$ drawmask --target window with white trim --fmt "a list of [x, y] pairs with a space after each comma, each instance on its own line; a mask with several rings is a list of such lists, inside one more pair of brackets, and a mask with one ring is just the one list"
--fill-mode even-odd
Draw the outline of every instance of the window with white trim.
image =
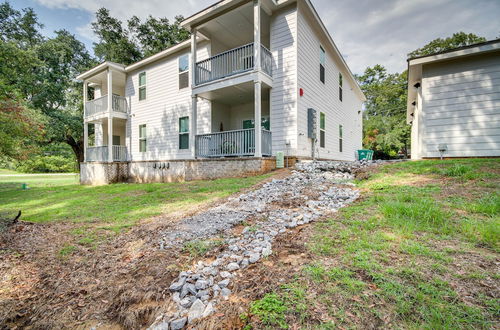
[[179, 149], [189, 149], [189, 117], [185, 116], [187, 117], [183, 117], [179, 118]]
[[320, 113], [320, 146], [321, 148], [325, 148], [326, 142], [326, 117], [325, 113], [321, 112]]
[[139, 125], [139, 152], [146, 152], [147, 150], [147, 133], [146, 124], [141, 124], [143, 125]]
[[186, 53], [186, 55], [183, 55], [178, 58], [179, 74], [179, 89], [181, 89], [189, 87], [189, 57]]
[[339, 100], [342, 101], [343, 97], [343, 77], [341, 73], [339, 71]]
[[321, 45], [320, 48], [320, 81], [323, 83], [325, 83], [325, 75], [326, 59], [326, 55], [325, 51]]
[[343, 152], [343, 126], [341, 125], [339, 125], [339, 152]]
[[141, 72], [139, 75], [139, 101], [145, 100], [146, 98], [146, 72]]

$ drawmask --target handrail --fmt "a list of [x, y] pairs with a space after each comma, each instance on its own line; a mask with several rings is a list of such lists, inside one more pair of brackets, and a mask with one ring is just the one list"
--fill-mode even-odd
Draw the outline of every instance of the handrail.
[[[251, 156], [255, 154], [255, 128], [244, 129], [221, 132], [208, 133], [204, 134], [196, 135], [195, 142], [195, 149], [197, 157], [208, 157], [206, 158], [216, 157]], [[270, 156], [272, 152], [271, 146], [272, 138], [272, 132], [262, 128], [262, 152], [263, 156]]]
[[[249, 43], [239, 47], [225, 51], [204, 60], [198, 61], [195, 66], [195, 85], [199, 85], [228, 77], [248, 71], [253, 70], [255, 66], [254, 43]], [[260, 59], [262, 71], [272, 77], [272, 69], [273, 63], [272, 54], [265, 46], [261, 45], [261, 52]]]
[[[95, 115], [101, 113], [108, 112], [108, 102], [107, 104], [108, 95], [104, 95], [96, 99], [85, 102], [85, 115], [86, 117]], [[116, 95], [112, 95], [112, 110], [116, 112], [128, 113], [128, 109], [127, 102], [126, 98], [121, 96]]]

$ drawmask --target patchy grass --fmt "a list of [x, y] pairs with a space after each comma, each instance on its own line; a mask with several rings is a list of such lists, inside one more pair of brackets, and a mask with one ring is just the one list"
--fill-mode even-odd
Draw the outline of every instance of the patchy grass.
[[[498, 328], [500, 285], [497, 264], [499, 258], [500, 222], [500, 160], [482, 159], [460, 160], [405, 162], [378, 167], [367, 180], [359, 181], [358, 185], [363, 191], [363, 198], [354, 204], [339, 211], [335, 217], [315, 224], [307, 236], [305, 245], [312, 256], [288, 281], [252, 303], [249, 311], [248, 324], [255, 327], [304, 328], [380, 328], [443, 329]], [[290, 294], [290, 288], [304, 288], [303, 295]]]
[[186, 242], [183, 247], [183, 252], [187, 252], [190, 256], [194, 258], [203, 256], [213, 249], [221, 246], [225, 244], [225, 240], [221, 239], [212, 239], [208, 240], [194, 240]]
[[[103, 186], [83, 186], [78, 184], [78, 177], [70, 175], [52, 176], [28, 176], [0, 177], [0, 211], [13, 212], [17, 210], [23, 210], [22, 220], [32, 222], [42, 223], [63, 221], [75, 223], [90, 224], [95, 228], [117, 231], [134, 225], [138, 220], [162, 214], [183, 211], [230, 195], [250, 186], [269, 176], [257, 176], [253, 177], [220, 179], [209, 181], [196, 181], [181, 183], [136, 184], [115, 184]], [[28, 183], [29, 190], [21, 190], [21, 183]]]

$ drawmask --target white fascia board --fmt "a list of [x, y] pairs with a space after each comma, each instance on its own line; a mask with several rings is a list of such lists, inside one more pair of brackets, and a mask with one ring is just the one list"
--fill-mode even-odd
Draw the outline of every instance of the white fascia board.
[[110, 68], [116, 71], [121, 72], [125, 72], [125, 66], [124, 66], [120, 64], [108, 61], [106, 61], [91, 69], [77, 76], [76, 79], [81, 81], [91, 77], [99, 73], [108, 68]]
[[458, 57], [473, 55], [480, 53], [495, 51], [500, 50], [500, 40], [499, 42], [482, 45], [475, 47], [468, 48], [441, 54], [431, 55], [424, 57], [412, 59], [409, 60], [409, 66], [425, 64], [432, 62], [441, 61], [451, 59]]

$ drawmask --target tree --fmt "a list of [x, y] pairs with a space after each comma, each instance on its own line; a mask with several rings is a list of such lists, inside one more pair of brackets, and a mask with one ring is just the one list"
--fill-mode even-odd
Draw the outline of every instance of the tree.
[[147, 57], [159, 52], [188, 39], [190, 35], [188, 31], [181, 27], [180, 24], [184, 18], [181, 16], [176, 16], [174, 23], [170, 24], [168, 18], [155, 18], [150, 15], [143, 24], [137, 16], [133, 16], [128, 22], [129, 30], [140, 47], [143, 57]]
[[110, 61], [128, 65], [166, 49], [183, 41], [189, 39], [189, 32], [180, 27], [183, 16], [176, 16], [174, 22], [170, 23], [169, 19], [165, 18], [155, 18], [150, 15], [143, 23], [136, 15], [127, 21], [127, 27], [118, 19], [110, 16], [109, 10], [105, 8], [100, 8], [96, 13], [96, 21], [92, 23], [92, 29], [99, 39], [99, 42], [94, 43], [94, 54], [102, 61]]
[[99, 43], [94, 43], [94, 54], [102, 61], [110, 61], [128, 65], [141, 59], [142, 55], [138, 47], [130, 38], [129, 31], [123, 28], [121, 21], [110, 16], [109, 10], [105, 8], [100, 8], [96, 13], [96, 21], [92, 23], [92, 29], [99, 39]]
[[477, 36], [477, 35], [470, 33], [468, 34], [464, 32], [455, 33], [450, 37], [442, 39], [443, 38], [438, 38], [433, 40], [421, 48], [417, 49], [413, 51], [408, 54], [408, 58], [411, 58], [428, 55], [445, 51], [456, 48], [470, 45], [478, 43], [485, 42], [486, 38]]
[[[3, 3], [0, 7], [0, 34], [2, 38], [0, 45], [0, 60], [7, 65], [0, 66], [0, 81], [4, 81], [4, 86], [14, 86], [14, 91], [4, 91], [5, 104], [10, 109], [17, 105], [16, 109], [25, 108], [37, 113], [38, 117], [43, 119], [45, 131], [42, 139], [37, 141], [42, 145], [64, 142], [74, 150], [76, 160], [83, 161], [83, 132], [82, 113], [83, 109], [80, 85], [73, 79], [77, 74], [90, 68], [96, 64], [89, 54], [84, 45], [66, 30], [55, 31], [55, 37], [48, 39], [42, 37], [39, 30], [41, 26], [35, 13], [30, 9], [25, 9], [21, 12], [15, 10], [7, 3]], [[10, 120], [26, 120], [26, 116], [10, 116]]]
[[401, 150], [407, 157], [407, 153], [410, 137], [410, 128], [406, 124], [405, 120], [406, 116], [406, 88], [407, 84], [406, 79], [406, 72], [391, 74], [381, 65], [376, 65], [366, 69], [363, 75], [356, 77], [367, 98], [365, 105], [364, 118], [364, 134], [363, 143], [365, 147], [375, 151], [378, 157], [395, 157]]
[[0, 4], [0, 37], [2, 41], [15, 41], [20, 47], [24, 49], [32, 47], [39, 43], [43, 39], [39, 31], [43, 26], [38, 20], [37, 16], [32, 8], [26, 8], [21, 11], [15, 10], [8, 1]]
[[[410, 138], [410, 126], [406, 124], [407, 88], [407, 72], [389, 74], [384, 66], [376, 65], [366, 69], [363, 75], [357, 76], [358, 81], [367, 98], [365, 105], [363, 131], [363, 147], [374, 150], [378, 158], [390, 158], [402, 153], [407, 157]], [[458, 32], [447, 38], [438, 38], [408, 54], [409, 58], [427, 55], [477, 43], [487, 40], [474, 34], [467, 34], [463, 32]]]

